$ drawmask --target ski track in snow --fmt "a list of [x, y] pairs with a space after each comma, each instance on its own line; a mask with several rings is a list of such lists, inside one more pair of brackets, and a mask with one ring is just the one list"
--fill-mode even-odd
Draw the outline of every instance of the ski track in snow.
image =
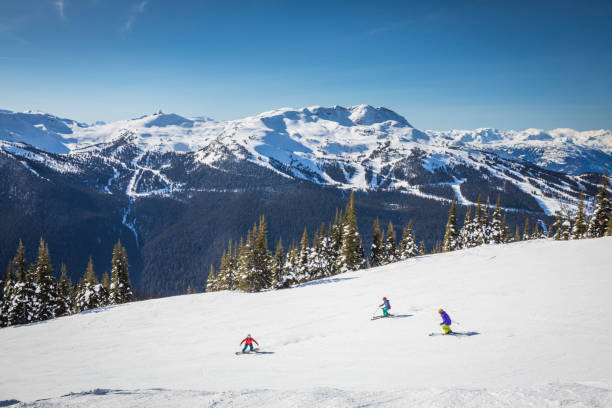
[[[424, 256], [377, 268], [348, 273], [290, 289], [257, 293], [222, 292], [171, 297], [105, 308], [36, 324], [0, 329], [0, 343], [5, 351], [0, 356], [0, 366], [5, 374], [0, 384], [0, 407], [20, 399], [23, 407], [158, 407], [229, 406], [305, 407], [612, 407], [612, 315], [606, 312], [612, 306], [608, 288], [612, 287], [612, 237], [574, 241], [537, 240], [504, 245], [490, 245], [445, 254]], [[470, 337], [427, 336], [429, 332], [440, 332], [438, 310], [441, 306], [450, 313], [455, 331], [475, 331], [481, 334]], [[234, 356], [245, 333], [252, 333], [263, 351], [273, 354]], [[382, 295], [389, 297], [396, 318], [369, 320]]]

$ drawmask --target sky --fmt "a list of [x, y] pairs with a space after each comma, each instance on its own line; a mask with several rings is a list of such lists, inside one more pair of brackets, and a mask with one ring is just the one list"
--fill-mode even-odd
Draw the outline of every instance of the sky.
[[0, 0], [0, 109], [44, 111], [83, 122], [120, 120], [161, 110], [188, 116], [206, 116], [220, 120], [237, 119], [277, 108], [367, 104], [394, 109], [418, 129], [436, 129], [492, 127], [503, 129], [545, 128], [612, 129], [612, 2], [606, 1], [407, 1], [258, 1], [72, 0]]

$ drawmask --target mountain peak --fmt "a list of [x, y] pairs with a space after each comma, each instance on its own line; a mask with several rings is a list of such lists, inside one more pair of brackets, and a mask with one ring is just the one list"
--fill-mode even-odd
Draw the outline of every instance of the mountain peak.
[[375, 108], [371, 105], [363, 104], [349, 107], [350, 114], [349, 118], [356, 124], [367, 126], [388, 121], [395, 121], [402, 125], [412, 127], [404, 117], [389, 109], [383, 107]]

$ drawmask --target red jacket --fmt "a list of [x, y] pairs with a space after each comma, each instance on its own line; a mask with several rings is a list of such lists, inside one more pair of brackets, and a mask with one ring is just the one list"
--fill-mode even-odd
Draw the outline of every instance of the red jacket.
[[258, 345], [259, 345], [257, 341], [251, 337], [246, 337], [248, 338], [243, 339], [240, 344], [242, 345], [245, 341], [247, 345], [251, 345], [253, 341], [254, 342]]

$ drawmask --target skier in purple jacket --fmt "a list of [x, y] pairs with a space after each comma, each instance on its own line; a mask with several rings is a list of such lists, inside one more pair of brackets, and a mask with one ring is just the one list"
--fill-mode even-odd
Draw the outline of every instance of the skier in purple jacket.
[[450, 327], [451, 323], [451, 319], [447, 313], [442, 309], [439, 309], [439, 314], [440, 314], [443, 321], [440, 324], [442, 327], [444, 331], [444, 335], [447, 335], [452, 333], [452, 331]]
[[389, 311], [391, 308], [391, 306], [389, 300], [385, 297], [383, 297], [383, 303], [380, 305], [378, 306], [382, 308], [383, 314], [384, 317], [388, 317], [390, 315]]

